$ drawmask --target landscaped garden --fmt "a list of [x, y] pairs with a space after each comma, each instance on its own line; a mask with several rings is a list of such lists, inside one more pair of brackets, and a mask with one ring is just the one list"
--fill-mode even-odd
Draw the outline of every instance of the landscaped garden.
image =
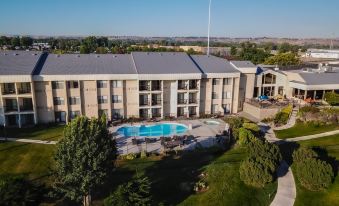
[[[189, 152], [170, 153], [166, 155], [146, 154], [132, 155], [119, 158], [115, 161], [115, 168], [108, 178], [103, 181], [103, 185], [96, 185], [91, 193], [95, 206], [104, 203], [108, 205], [117, 200], [106, 198], [111, 194], [128, 194], [129, 189], [144, 197], [142, 201], [152, 200], [153, 203], [168, 205], [269, 205], [275, 196], [277, 185], [275, 174], [277, 164], [271, 161], [278, 161], [271, 158], [271, 153], [269, 157], [261, 154], [257, 151], [270, 150], [271, 144], [265, 143], [255, 137], [258, 133], [257, 125], [247, 122], [238, 122], [239, 126], [235, 130], [237, 142], [236, 146], [228, 149], [216, 147]], [[45, 183], [47, 191], [53, 191], [52, 185], [71, 184], [69, 176], [73, 172], [93, 161], [77, 162], [76, 158], [87, 159], [83, 154], [88, 154], [93, 147], [86, 147], [86, 145], [97, 144], [101, 146], [94, 150], [93, 154], [99, 152], [105, 152], [107, 143], [101, 141], [99, 135], [97, 140], [89, 140], [71, 139], [62, 142], [62, 146], [20, 143], [16, 142], [0, 142], [0, 175], [4, 174], [9, 176], [16, 175], [22, 175], [32, 183]], [[18, 130], [19, 137], [35, 139], [42, 139], [54, 137], [58, 140], [62, 135], [62, 128], [53, 128], [37, 131], [33, 129]], [[93, 131], [74, 130], [76, 125], [80, 125], [80, 121], [65, 132], [65, 137], [74, 138], [79, 135], [85, 137], [90, 137]], [[47, 197], [47, 192], [41, 200], [47, 202], [64, 201], [60, 193], [55, 196]], [[63, 165], [68, 161], [74, 161], [70, 164], [79, 166], [65, 171]], [[102, 168], [104, 162], [100, 163], [102, 156], [95, 155], [92, 157]], [[257, 172], [258, 177], [265, 173], [266, 178], [252, 179], [247, 178]], [[149, 192], [135, 191], [135, 185], [141, 188], [142, 183], [145, 190], [149, 187]], [[252, 143], [258, 149], [251, 151], [247, 150], [245, 146]], [[265, 169], [261, 171], [250, 169], [262, 165]], [[255, 161], [257, 155], [264, 161]], [[87, 128], [95, 129], [100, 127], [87, 126]], [[272, 166], [269, 168], [264, 164], [268, 163]], [[89, 173], [78, 173], [78, 175], [86, 175]], [[81, 181], [75, 184], [82, 184], [85, 182]], [[94, 135], [102, 134], [95, 131]], [[11, 181], [7, 181], [9, 186], [11, 185]], [[78, 147], [84, 150], [73, 149]], [[245, 168], [242, 172], [239, 167]], [[93, 173], [99, 172], [93, 169]], [[85, 178], [94, 178], [89, 176]]]
[[[297, 142], [302, 146], [312, 148], [320, 155], [321, 159], [325, 160], [331, 164], [333, 168], [335, 177], [332, 184], [330, 184], [328, 188], [324, 190], [318, 191], [312, 191], [307, 189], [301, 185], [300, 181], [296, 178], [297, 192], [297, 196], [295, 204], [296, 206], [309, 205], [322, 205], [327, 206], [338, 205], [339, 201], [339, 180], [338, 176], [339, 162], [339, 135], [335, 135], [331, 136], [325, 137], [305, 141]], [[297, 170], [293, 165], [293, 172], [296, 177]]]
[[296, 138], [294, 137], [304, 136], [322, 133], [339, 129], [339, 110], [337, 109], [328, 108], [320, 109], [316, 107], [310, 106], [306, 106], [299, 109], [298, 118], [295, 125], [290, 128], [282, 130], [276, 130], [275, 133], [277, 138], [281, 139]]

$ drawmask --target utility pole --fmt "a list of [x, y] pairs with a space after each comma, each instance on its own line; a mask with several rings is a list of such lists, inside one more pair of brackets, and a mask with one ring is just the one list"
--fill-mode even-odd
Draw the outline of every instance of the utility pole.
[[211, 17], [211, 6], [212, 0], [210, 0], [209, 3], [209, 12], [208, 27], [208, 39], [207, 52], [208, 57], [210, 54], [210, 31]]

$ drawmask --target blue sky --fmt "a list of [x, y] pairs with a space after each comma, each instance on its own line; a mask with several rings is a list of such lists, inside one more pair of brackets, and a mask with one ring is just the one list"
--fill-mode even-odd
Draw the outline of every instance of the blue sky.
[[[207, 36], [208, 0], [1, 0], [0, 25], [0, 34], [39, 35], [125, 35], [148, 36]], [[339, 36], [339, 1], [332, 0], [226, 0], [212, 0], [212, 15], [211, 36], [227, 37], [260, 37], [264, 36], [277, 37], [328, 37]]]

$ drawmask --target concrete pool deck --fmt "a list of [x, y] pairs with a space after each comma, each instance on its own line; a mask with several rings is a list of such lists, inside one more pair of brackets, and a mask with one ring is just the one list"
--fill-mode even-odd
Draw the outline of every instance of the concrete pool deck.
[[[192, 129], [188, 130], [184, 133], [179, 135], [192, 135], [196, 137], [196, 141], [194, 141], [187, 145], [185, 145], [177, 149], [184, 150], [193, 150], [197, 147], [202, 147], [207, 148], [212, 146], [217, 143], [215, 138], [216, 134], [221, 134], [225, 130], [226, 124], [225, 122], [219, 119], [198, 119], [194, 120], [183, 120], [171, 121], [151, 122], [147, 122], [133, 123], [133, 125], [148, 125], [166, 123], [176, 123], [183, 124], [187, 126], [192, 125]], [[138, 153], [142, 151], [152, 152], [159, 153], [163, 152], [163, 147], [160, 142], [160, 140], [154, 143], [147, 143], [143, 142], [142, 144], [134, 145], [133, 146], [132, 141], [133, 137], [126, 138], [120, 135], [116, 136], [118, 152], [120, 154]], [[123, 124], [118, 126], [109, 128], [111, 132], [115, 133], [120, 127], [127, 126], [131, 126], [131, 124]], [[214, 121], [220, 122], [218, 125], [209, 125], [204, 122], [209, 120]], [[138, 137], [142, 139], [144, 137]], [[155, 137], [149, 137], [152, 138], [157, 138]]]

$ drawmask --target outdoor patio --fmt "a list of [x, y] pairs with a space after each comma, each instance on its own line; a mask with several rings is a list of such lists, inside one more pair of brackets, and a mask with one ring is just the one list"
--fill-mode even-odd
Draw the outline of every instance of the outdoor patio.
[[[196, 120], [180, 120], [172, 122], [168, 121], [154, 122], [146, 122], [134, 123], [133, 126], [138, 125], [150, 125], [164, 123], [177, 123], [186, 125], [189, 129], [183, 134], [177, 135], [166, 136], [162, 138], [158, 137], [146, 137], [149, 141], [145, 141], [145, 137], [125, 137], [123, 135], [119, 135], [116, 137], [117, 143], [118, 153], [120, 154], [139, 153], [143, 151], [146, 151], [150, 153], [161, 153], [167, 150], [193, 150], [200, 147], [207, 148], [220, 143], [220, 137], [215, 136], [222, 134], [225, 129], [227, 125], [224, 121], [217, 119], [198, 119]], [[113, 127], [110, 128], [110, 131], [114, 133], [121, 127], [126, 126], [131, 126], [131, 124], [124, 124], [119, 126]], [[215, 121], [219, 124], [207, 124], [206, 121]], [[184, 144], [175, 145], [175, 141], [183, 141]], [[164, 143], [164, 139], [166, 140], [171, 143]]]

